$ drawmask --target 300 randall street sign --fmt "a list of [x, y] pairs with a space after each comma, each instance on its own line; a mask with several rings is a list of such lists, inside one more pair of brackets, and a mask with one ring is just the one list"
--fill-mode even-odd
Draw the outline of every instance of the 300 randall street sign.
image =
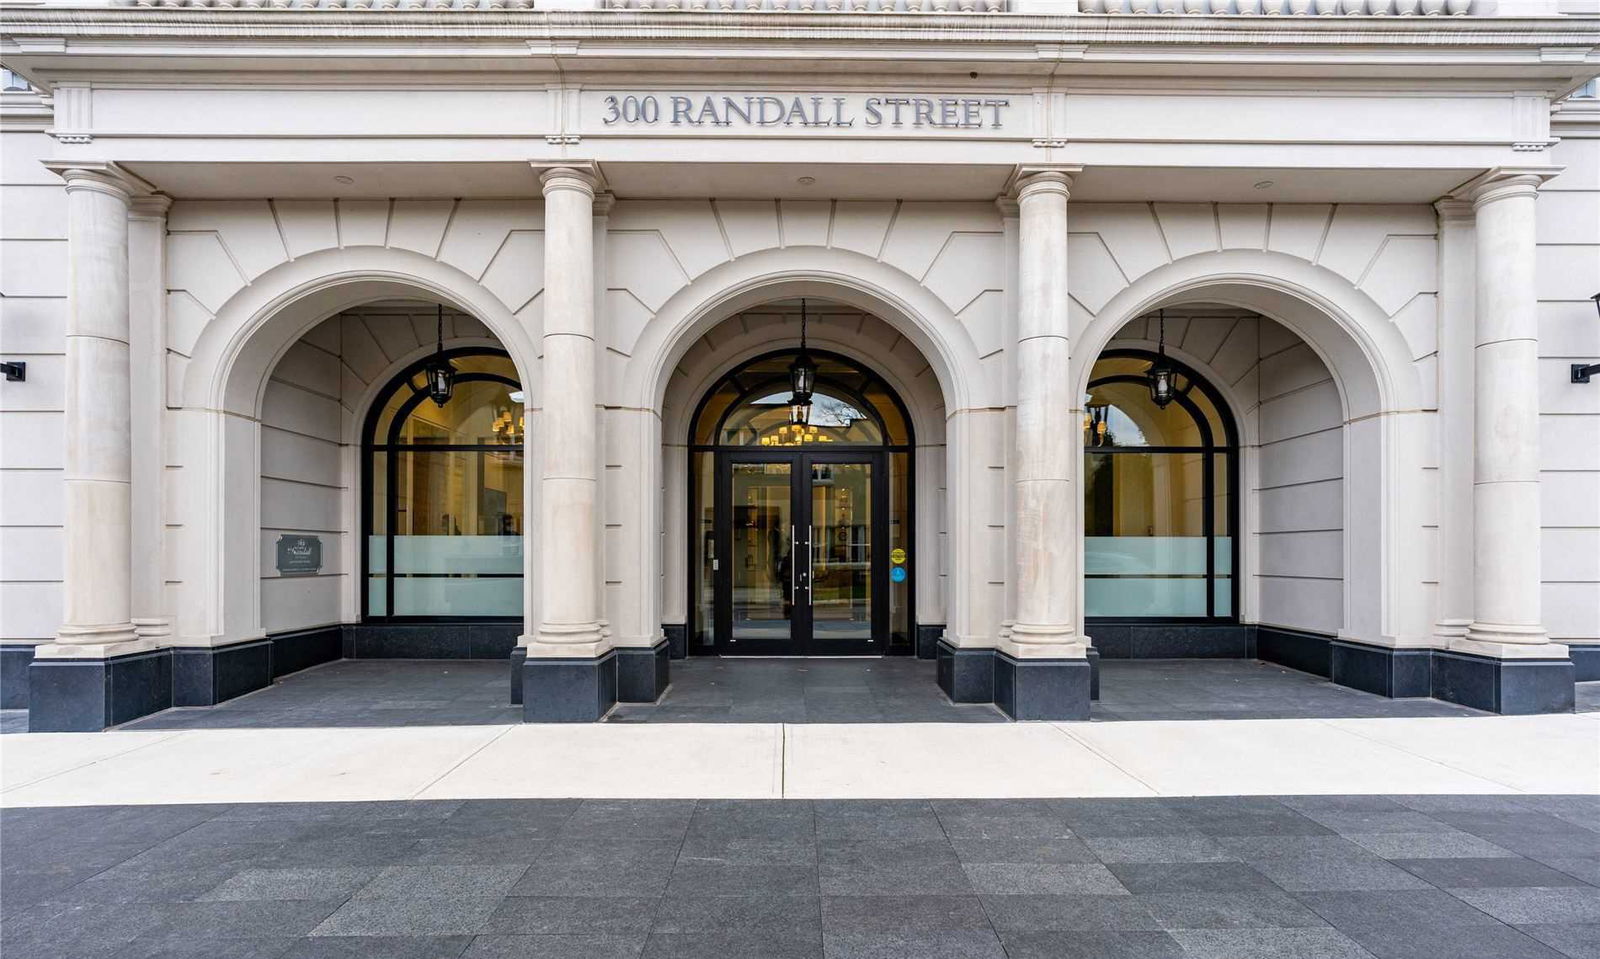
[[759, 128], [786, 127], [848, 129], [1001, 129], [1009, 99], [991, 97], [834, 94], [605, 94], [602, 99], [602, 124], [609, 126], [731, 127], [742, 126]]

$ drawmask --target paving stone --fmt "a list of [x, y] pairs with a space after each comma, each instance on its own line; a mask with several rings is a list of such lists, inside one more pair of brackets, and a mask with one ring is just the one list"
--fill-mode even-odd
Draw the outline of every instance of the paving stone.
[[474, 935], [486, 931], [489, 921], [500, 901], [499, 897], [463, 898], [412, 898], [369, 898], [348, 900], [310, 933], [315, 936], [429, 936]]
[[825, 897], [821, 903], [823, 929], [829, 933], [842, 932], [899, 935], [907, 935], [934, 930], [989, 930], [992, 924], [977, 896], [931, 896], [869, 896]]
[[589, 935], [552, 935], [518, 936], [485, 935], [476, 937], [462, 955], [462, 959], [637, 959], [644, 946], [644, 936], [624, 937]]
[[181, 941], [162, 941], [136, 940], [114, 954], [114, 959], [281, 959], [293, 945], [301, 940], [284, 938], [236, 939], [219, 939], [188, 937]]
[[1263, 859], [1315, 857], [1320, 858], [1340, 858], [1370, 860], [1374, 854], [1345, 837], [1334, 835], [1317, 835], [1313, 836], [1230, 836], [1214, 837], [1214, 842], [1247, 863]]
[[878, 932], [844, 931], [825, 931], [823, 939], [825, 956], [829, 959], [1006, 959], [1006, 953], [995, 933], [990, 930], [961, 929], [931, 931], [913, 934], [888, 935]]
[[1060, 895], [1064, 894], [1113, 895], [1126, 892], [1123, 885], [1104, 865], [1090, 864], [973, 863], [962, 866], [971, 881], [973, 889], [983, 895]]
[[1156, 931], [1162, 928], [1140, 899], [1129, 894], [1114, 895], [986, 895], [982, 897], [984, 909], [994, 927], [1002, 931], [1134, 930]]
[[931, 803], [945, 834], [953, 840], [978, 839], [1046, 838], [1069, 839], [1075, 837], [1063, 814], [1048, 801], [1010, 800], [937, 800]]
[[1275, 890], [1272, 882], [1245, 863], [1219, 863], [1117, 863], [1109, 865], [1110, 870], [1122, 884], [1135, 893], [1211, 891]]
[[737, 957], [761, 957], [765, 959], [820, 959], [824, 955], [821, 935], [799, 936], [781, 931], [753, 930], [694, 933], [654, 933], [647, 939], [641, 959], [733, 959]]
[[[654, 933], [697, 933], [748, 930], [765, 932], [788, 931], [796, 935], [814, 938], [820, 934], [822, 924], [820, 899], [811, 897], [672, 897], [659, 900], [649, 930]], [[649, 912], [643, 918], [650, 919]]]
[[1438, 859], [1457, 858], [1480, 859], [1497, 858], [1517, 858], [1516, 854], [1476, 836], [1463, 832], [1453, 830], [1446, 832], [1437, 832], [1416, 834], [1406, 833], [1346, 834], [1346, 838], [1383, 859]]
[[964, 863], [1097, 863], [1100, 857], [1082, 841], [1074, 839], [1050, 838], [958, 838], [949, 841], [959, 859]]
[[559, 836], [563, 839], [593, 838], [600, 839], [682, 840], [697, 804], [692, 800], [587, 800], [562, 823]]
[[1142, 894], [1137, 897], [1139, 904], [1165, 929], [1305, 928], [1327, 926], [1326, 922], [1312, 910], [1285, 893], [1268, 890], [1253, 890], [1244, 892], [1174, 892]]
[[1497, 924], [1494, 918], [1441, 890], [1430, 888], [1422, 891], [1322, 891], [1295, 893], [1294, 897], [1337, 928], [1345, 930], [1363, 926], [1429, 927], [1436, 926], [1483, 926]]
[[1509, 926], [1493, 923], [1488, 925], [1371, 924], [1339, 929], [1378, 959], [1567, 959], [1558, 952]]
[[354, 894], [358, 898], [423, 898], [446, 897], [476, 898], [505, 896], [528, 869], [530, 864], [498, 864], [483, 863], [471, 865], [412, 865], [387, 867]]
[[1521, 932], [1553, 948], [1572, 959], [1600, 959], [1600, 924], [1526, 924], [1515, 927]]
[[1333, 928], [1271, 929], [1183, 929], [1171, 931], [1171, 935], [1183, 947], [1185, 959], [1281, 959], [1288, 956], [1297, 959], [1370, 959], [1370, 954], [1353, 940]]
[[1426, 888], [1428, 884], [1404, 870], [1377, 857], [1365, 860], [1307, 858], [1264, 859], [1253, 863], [1255, 869], [1282, 888], [1291, 891], [1336, 890], [1401, 890]]
[[666, 891], [667, 896], [818, 896], [820, 891], [817, 866], [812, 865], [758, 864], [754, 865], [713, 863], [680, 860], [672, 872]]
[[653, 898], [509, 897], [500, 902], [490, 917], [487, 927], [491, 934], [522, 935], [548, 935], [581, 934], [616, 936], [648, 933], [659, 901]]
[[1342, 835], [1391, 833], [1416, 834], [1458, 832], [1453, 826], [1420, 812], [1402, 810], [1394, 811], [1376, 810], [1313, 810], [1302, 813], [1306, 817]]
[[279, 959], [458, 959], [472, 941], [470, 936], [410, 937], [378, 936], [357, 936], [353, 937], [320, 937], [296, 940]]
[[1441, 888], [1456, 889], [1495, 887], [1553, 887], [1584, 886], [1583, 881], [1546, 865], [1521, 858], [1491, 858], [1487, 859], [1397, 859], [1394, 864]]
[[1163, 836], [1159, 837], [1104, 837], [1085, 840], [1089, 849], [1101, 860], [1107, 863], [1120, 862], [1214, 862], [1237, 861], [1240, 857], [1224, 848], [1211, 838], [1200, 836]]
[[1600, 889], [1584, 886], [1549, 888], [1475, 888], [1450, 890], [1452, 894], [1501, 921], [1512, 924], [1557, 923], [1600, 923]]
[[305, 867], [278, 869], [245, 869], [196, 897], [201, 900], [293, 900], [344, 899], [372, 880], [378, 871], [371, 867], [332, 867], [326, 868]]
[[947, 835], [929, 802], [917, 800], [870, 801], [866, 800], [828, 800], [815, 803], [816, 835], [819, 841], [848, 840], [903, 840], [944, 841]]
[[802, 865], [815, 864], [818, 859], [816, 845], [814, 841], [789, 838], [773, 839], [729, 838], [691, 834], [682, 842], [676, 861], [680, 865], [693, 862], [738, 865]]
[[1152, 931], [1075, 931], [1065, 932], [1032, 932], [1002, 933], [1002, 940], [1008, 959], [1183, 959], [1183, 947], [1166, 932]]

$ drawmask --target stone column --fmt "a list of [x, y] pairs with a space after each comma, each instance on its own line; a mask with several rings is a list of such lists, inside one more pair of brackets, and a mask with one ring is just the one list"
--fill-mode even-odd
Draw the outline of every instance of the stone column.
[[541, 176], [545, 205], [543, 322], [539, 425], [540, 465], [538, 556], [539, 624], [524, 646], [521, 693], [525, 720], [547, 722], [596, 721], [617, 701], [617, 672], [602, 611], [599, 494], [600, 454], [597, 403], [597, 361], [594, 222], [597, 178], [584, 170], [565, 166], [546, 169]]
[[1535, 202], [1542, 176], [1531, 173], [1504, 173], [1487, 177], [1469, 193], [1475, 214], [1476, 284], [1474, 370], [1474, 528], [1473, 619], [1467, 631], [1463, 650], [1501, 656], [1550, 655], [1547, 634], [1541, 621], [1539, 462], [1539, 399], [1537, 351]]
[[1066, 173], [1049, 171], [1027, 176], [1019, 187], [1019, 294], [1017, 300], [1017, 377], [1015, 485], [1017, 589], [1016, 619], [1004, 649], [1017, 658], [1083, 657], [1085, 641], [1077, 631], [1077, 559], [1080, 504], [1075, 497], [1073, 460], [1075, 424], [1069, 374], [1069, 316], [1067, 246], [1067, 205], [1071, 180]]
[[542, 174], [545, 211], [542, 389], [541, 550], [539, 569], [542, 620], [528, 656], [595, 656], [603, 652], [596, 538], [598, 519], [598, 459], [594, 270], [592, 222], [596, 182], [592, 176], [573, 168], [554, 168]]
[[57, 633], [56, 649], [40, 649], [41, 655], [69, 658], [102, 658], [135, 639], [131, 600], [131, 417], [128, 235], [131, 185], [113, 166], [60, 169], [67, 196], [69, 273], [66, 342], [65, 433], [65, 531], [64, 622]]
[[1059, 169], [1035, 172], [1020, 180], [1018, 192], [1018, 275], [1016, 303], [1016, 403], [1013, 471], [1016, 604], [1014, 621], [1002, 631], [994, 671], [994, 701], [1014, 719], [1088, 719], [1091, 690], [1091, 670], [1086, 639], [1078, 631], [1080, 501], [1076, 491], [1077, 422], [1070, 374], [1067, 228], [1070, 175]]
[[129, 227], [129, 277], [132, 417], [131, 425], [134, 520], [131, 531], [132, 563], [131, 618], [138, 636], [161, 644], [172, 634], [172, 622], [165, 600], [165, 525], [163, 488], [166, 458], [166, 411], [165, 250], [166, 216], [172, 200], [155, 194], [132, 200]]
[[1474, 478], [1473, 474], [1475, 302], [1473, 211], [1470, 202], [1453, 198], [1437, 201], [1440, 281], [1438, 331], [1439, 484], [1437, 509], [1439, 528], [1439, 584], [1434, 635], [1447, 642], [1464, 637], [1472, 618]]

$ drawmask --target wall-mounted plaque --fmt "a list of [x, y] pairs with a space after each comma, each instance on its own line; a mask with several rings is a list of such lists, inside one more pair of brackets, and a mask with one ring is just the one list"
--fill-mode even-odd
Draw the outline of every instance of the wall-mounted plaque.
[[280, 575], [302, 575], [318, 573], [322, 565], [322, 545], [319, 536], [296, 534], [282, 534], [276, 544], [276, 567]]

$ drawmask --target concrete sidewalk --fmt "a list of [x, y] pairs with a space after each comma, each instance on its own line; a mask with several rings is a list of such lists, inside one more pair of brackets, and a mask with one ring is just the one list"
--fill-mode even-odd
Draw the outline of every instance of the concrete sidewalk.
[[141, 731], [13, 736], [0, 741], [0, 806], [521, 798], [887, 798], [1106, 797], [1345, 794], [1600, 793], [1600, 713], [1525, 717], [1238, 720], [1053, 724], [879, 724], [507, 725], [324, 729], [310, 728]]

